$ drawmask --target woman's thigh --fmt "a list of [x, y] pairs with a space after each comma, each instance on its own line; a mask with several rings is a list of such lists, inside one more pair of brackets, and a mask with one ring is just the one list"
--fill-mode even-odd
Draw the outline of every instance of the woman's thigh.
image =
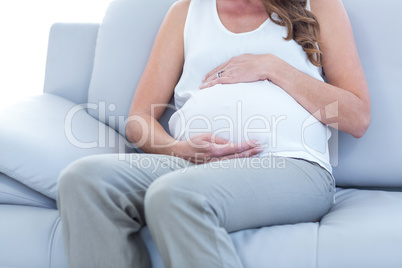
[[[186, 160], [172, 156], [156, 154], [104, 154], [102, 155], [96, 155], [82, 158], [74, 162], [64, 169], [61, 174], [61, 181], [65, 176], [67, 181], [72, 180], [75, 182], [89, 183], [94, 182], [101, 187], [102, 183], [118, 185], [122, 182], [122, 191], [128, 181], [134, 191], [138, 187], [145, 189], [156, 179], [165, 174], [171, 172], [185, 168], [194, 165]], [[131, 188], [127, 186], [128, 192]]]
[[105, 154], [86, 157], [75, 161], [62, 171], [58, 183], [58, 203], [68, 203], [75, 202], [78, 196], [82, 195], [87, 200], [92, 199], [101, 205], [111, 199], [115, 202], [124, 202], [121, 206], [125, 206], [131, 204], [136, 206], [142, 217], [143, 214], [143, 205], [145, 193], [152, 182], [164, 175], [193, 165], [192, 163], [180, 158], [172, 156], [155, 154]]
[[156, 183], [161, 185], [204, 196], [217, 215], [220, 225], [230, 232], [243, 229], [282, 224], [316, 221], [327, 213], [333, 202], [333, 196], [335, 191], [333, 177], [325, 170], [317, 164], [305, 160], [270, 156], [266, 158], [247, 158], [226, 160], [188, 167], [162, 176]]

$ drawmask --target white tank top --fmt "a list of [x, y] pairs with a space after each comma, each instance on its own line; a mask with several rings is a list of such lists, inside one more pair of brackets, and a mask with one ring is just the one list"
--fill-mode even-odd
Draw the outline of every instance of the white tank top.
[[275, 155], [279, 156], [300, 158], [315, 162], [331, 172], [332, 168], [329, 162], [328, 141], [330, 134], [329, 128], [316, 119], [287, 93], [281, 88], [266, 80], [249, 83], [227, 84], [220, 84], [201, 90], [202, 78], [210, 71], [231, 58], [245, 53], [260, 54], [274, 54], [301, 71], [313, 77], [322, 81], [321, 69], [311, 64], [301, 46], [293, 40], [287, 41], [283, 39], [287, 34], [287, 28], [273, 23], [269, 18], [255, 30], [243, 33], [234, 33], [225, 28], [220, 19], [217, 11], [216, 0], [191, 0], [184, 30], [184, 55], [185, 59], [182, 76], [174, 91], [175, 106], [178, 110], [174, 113], [169, 121], [169, 128], [172, 136], [179, 140], [186, 140], [193, 135], [201, 133], [212, 133], [235, 142], [256, 139], [263, 145], [264, 150], [259, 156]]

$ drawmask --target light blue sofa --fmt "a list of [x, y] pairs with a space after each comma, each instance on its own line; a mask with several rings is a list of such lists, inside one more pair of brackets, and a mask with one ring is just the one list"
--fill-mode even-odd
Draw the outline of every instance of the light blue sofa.
[[[0, 112], [0, 268], [23, 268], [68, 267], [63, 250], [60, 220], [56, 206], [57, 180], [59, 172], [71, 162], [86, 155], [135, 151], [124, 139], [124, 122], [139, 78], [147, 60], [155, 35], [163, 17], [173, 0], [117, 0], [110, 5], [102, 24], [54, 24], [50, 33], [44, 94], [27, 99]], [[239, 231], [230, 235], [246, 268], [280, 267], [402, 267], [402, 122], [402, 53], [401, 48], [402, 2], [398, 0], [343, 0], [350, 17], [360, 56], [368, 81], [372, 99], [372, 123], [365, 136], [358, 140], [342, 133], [334, 132], [331, 141], [331, 151], [337, 185], [336, 204], [320, 222], [278, 226]], [[146, 227], [141, 233], [149, 249], [154, 267], [164, 267]], [[165, 127], [171, 111], [167, 111], [161, 120]]]

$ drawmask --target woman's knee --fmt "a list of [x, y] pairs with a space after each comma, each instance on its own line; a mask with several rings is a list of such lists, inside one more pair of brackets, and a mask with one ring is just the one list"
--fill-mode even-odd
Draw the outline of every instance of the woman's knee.
[[101, 157], [95, 156], [89, 156], [77, 160], [72, 163], [62, 170], [58, 179], [58, 196], [63, 195], [72, 197], [77, 195], [79, 191], [76, 190], [80, 189], [82, 190], [84, 189], [93, 188], [99, 185], [99, 180], [107, 174], [108, 169]]
[[187, 217], [191, 214], [197, 213], [198, 215], [202, 215], [206, 212], [211, 212], [211, 215], [214, 215], [214, 210], [208, 200], [203, 194], [199, 193], [191, 186], [191, 182], [185, 178], [177, 177], [175, 173], [171, 173], [163, 176], [151, 184], [146, 193], [145, 200], [145, 213], [147, 222], [154, 221], [162, 222], [168, 220], [178, 219], [182, 217]]
[[162, 219], [166, 217], [170, 217], [171, 215], [175, 214], [178, 208], [182, 207], [182, 204], [187, 202], [186, 197], [183, 193], [180, 186], [179, 179], [172, 174], [168, 174], [159, 178], [151, 184], [146, 193], [145, 198], [145, 214], [147, 219], [151, 220], [156, 217], [159, 219]]
[[169, 210], [171, 211], [171, 207], [175, 202], [179, 202], [178, 197], [175, 192], [176, 190], [173, 183], [171, 178], [166, 178], [167, 176], [165, 175], [153, 182], [150, 186], [146, 192], [144, 203], [146, 217], [151, 216], [161, 215]]

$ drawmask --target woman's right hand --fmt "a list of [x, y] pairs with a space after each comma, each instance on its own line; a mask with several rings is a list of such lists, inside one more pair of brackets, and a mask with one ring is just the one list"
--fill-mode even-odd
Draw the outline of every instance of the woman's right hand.
[[190, 139], [178, 142], [174, 147], [174, 152], [177, 156], [187, 160], [196, 164], [200, 164], [225, 159], [241, 158], [254, 156], [263, 151], [263, 150], [257, 140], [251, 140], [238, 143], [233, 143], [228, 140], [209, 133], [193, 135]]

